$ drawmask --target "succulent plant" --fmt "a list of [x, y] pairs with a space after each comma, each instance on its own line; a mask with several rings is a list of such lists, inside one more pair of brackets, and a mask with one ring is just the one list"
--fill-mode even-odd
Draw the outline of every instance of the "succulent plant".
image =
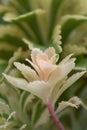
[[[87, 0], [71, 0], [73, 1], [65, 0], [8, 0], [8, 3], [6, 0], [6, 4], [0, 4], [0, 130], [42, 130], [57, 129], [55, 125], [51, 120], [45, 104], [37, 97], [35, 97], [39, 95], [33, 95], [29, 92], [23, 90], [28, 90], [26, 89], [21, 90], [15, 87], [22, 88], [18, 86], [16, 80], [12, 82], [12, 77], [21, 78], [25, 80], [26, 76], [23, 70], [27, 66], [35, 70], [34, 65], [33, 67], [31, 63], [32, 55], [32, 50], [35, 48], [42, 50], [44, 52], [48, 48], [54, 48], [57, 55], [57, 59], [60, 61], [66, 56], [72, 53], [76, 56], [76, 66], [73, 67], [73, 71], [68, 75], [69, 77], [75, 73], [85, 73], [80, 71], [87, 71], [87, 37], [86, 39], [87, 33]], [[63, 100], [68, 102], [61, 102], [59, 106], [63, 106], [63, 104], [68, 104], [66, 105], [76, 107], [74, 103], [80, 98], [87, 105], [87, 76], [86, 74], [74, 84], [66, 91], [60, 96], [59, 100], [56, 100], [54, 107], [57, 111], [58, 103]], [[73, 108], [67, 108], [61, 112], [57, 114], [67, 130], [86, 130], [87, 111], [81, 107], [78, 111]], [[74, 98], [75, 102], [73, 103], [72, 97], [77, 95], [79, 98]], [[76, 80], [82, 76], [75, 76], [73, 80]], [[29, 63], [25, 61], [26, 57], [30, 61]], [[56, 66], [60, 63], [56, 61]], [[14, 61], [17, 65], [14, 66]], [[67, 74], [69, 67], [68, 69], [69, 65], [67, 68]], [[8, 83], [5, 79], [5, 78], [9, 81]], [[65, 78], [61, 81], [64, 82]], [[70, 97], [71, 100], [67, 101]], [[85, 105], [81, 102], [82, 106]], [[44, 65], [42, 63], [40, 67]], [[5, 77], [4, 79], [3, 73], [4, 73]], [[45, 97], [45, 93], [43, 90], [44, 95]], [[18, 68], [16, 70], [15, 66]], [[70, 80], [71, 84], [73, 83]], [[39, 96], [42, 99], [41, 95]], [[22, 73], [21, 75], [20, 70]], [[43, 56], [42, 57], [44, 60]], [[56, 78], [58, 77], [53, 77]]]

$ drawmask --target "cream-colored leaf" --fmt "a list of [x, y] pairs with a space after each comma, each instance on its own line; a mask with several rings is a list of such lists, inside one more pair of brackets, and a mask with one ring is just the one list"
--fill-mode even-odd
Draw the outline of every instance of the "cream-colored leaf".
[[43, 55], [38, 55], [37, 60], [37, 64], [40, 70], [40, 75], [41, 79], [46, 80], [48, 80], [49, 75], [55, 70], [57, 66], [54, 64], [50, 63], [49, 59], [48, 59], [47, 55], [41, 54]]
[[14, 62], [14, 64], [17, 68], [17, 69], [21, 71], [21, 72], [28, 81], [31, 81], [39, 79], [38, 78], [38, 76], [34, 70], [27, 66], [18, 62]]
[[34, 81], [30, 83], [29, 83], [25, 80], [20, 78], [16, 78], [11, 76], [9, 76], [5, 74], [3, 74], [7, 81], [14, 86], [23, 90], [25, 90], [32, 93], [34, 95], [35, 95], [41, 99], [45, 102], [48, 96], [49, 90], [48, 86], [47, 88], [47, 83], [43, 81]]
[[81, 104], [81, 100], [77, 97], [76, 96], [69, 99], [71, 100], [68, 101], [63, 101], [60, 103], [59, 104], [58, 109], [57, 107], [56, 113], [58, 113], [65, 109], [66, 108], [70, 106], [76, 108], [78, 108]]
[[51, 97], [50, 98], [52, 99], [50, 99], [53, 104], [55, 104], [57, 100], [58, 99], [57, 94], [61, 87], [65, 82], [67, 78], [67, 75], [66, 77], [58, 82], [58, 84], [56, 84], [54, 89], [50, 91], [53, 91], [51, 93]]
[[[76, 59], [71, 59], [71, 61], [69, 61], [63, 65], [61, 65], [57, 66], [57, 67], [53, 72], [51, 76], [49, 78], [48, 82], [53, 86], [55, 86], [60, 80], [65, 79], [63, 78], [67, 76], [67, 73], [68, 75], [75, 66], [74, 60]], [[55, 77], [55, 78], [54, 79], [54, 77]]]
[[61, 88], [57, 94], [58, 99], [59, 98], [63, 92], [67, 89], [75, 82], [81, 77], [85, 74], [86, 71], [82, 71], [84, 72], [79, 72], [75, 74], [74, 74], [69, 78], [67, 79], [65, 83]]
[[6, 80], [12, 85], [18, 88], [28, 91], [28, 86], [27, 88], [28, 84], [28, 83], [25, 79], [13, 77], [5, 74], [3, 74]]
[[31, 53], [31, 58], [33, 63], [36, 64], [37, 64], [36, 59], [37, 59], [37, 55], [42, 53], [42, 51], [40, 49], [34, 48]]
[[27, 87], [28, 87], [28, 91], [32, 93], [34, 95], [35, 95], [41, 99], [42, 99], [45, 103], [49, 94], [49, 88], [47, 83], [43, 81], [35, 81], [30, 83], [29, 83]]
[[72, 54], [71, 54], [67, 56], [58, 64], [65, 64], [71, 57], [72, 56], [74, 55]]
[[56, 62], [57, 57], [56, 59], [56, 53], [54, 48], [52, 47], [50, 47], [46, 49], [45, 52], [50, 60], [51, 62], [51, 63], [55, 64]]
[[28, 59], [25, 60], [30, 63], [35, 70], [36, 70], [39, 75], [40, 73], [40, 71], [38, 66]]

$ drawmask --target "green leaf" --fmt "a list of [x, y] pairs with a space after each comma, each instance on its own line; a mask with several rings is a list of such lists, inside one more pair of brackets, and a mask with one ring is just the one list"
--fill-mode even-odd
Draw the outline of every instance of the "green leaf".
[[87, 56], [83, 55], [80, 55], [78, 56], [77, 57], [76, 63], [77, 67], [79, 67], [86, 68], [87, 70]]
[[0, 41], [3, 42], [5, 42], [3, 44], [6, 42], [10, 45], [14, 47], [15, 48], [20, 47], [24, 47], [22, 48], [27, 49], [27, 45], [19, 38], [15, 36], [8, 35], [4, 35], [6, 36], [3, 36], [3, 38], [0, 38]]
[[52, 35], [53, 30], [56, 23], [57, 15], [58, 10], [63, 1], [64, 0], [52, 0], [51, 6], [50, 19], [51, 17], [50, 21], [50, 25], [49, 34], [49, 40]]
[[22, 110], [22, 112], [26, 101], [30, 94], [29, 92], [23, 92], [23, 94], [21, 96], [20, 102]]
[[37, 122], [41, 116], [41, 115], [44, 111], [45, 110], [45, 106], [42, 105], [41, 102], [38, 102], [37, 106], [36, 107], [35, 113], [33, 121], [34, 124], [37, 123]]
[[24, 0], [26, 1], [21, 0], [17, 0], [13, 1], [15, 0], [10, 0], [10, 4], [18, 13], [22, 14], [30, 11], [31, 9], [30, 3], [29, 0]]
[[62, 27], [62, 31], [61, 36], [62, 34], [62, 39], [63, 45], [65, 43], [68, 38], [68, 37], [70, 34], [76, 27], [85, 22], [87, 22], [87, 17], [86, 16], [74, 15], [64, 15], [66, 16], [62, 17], [59, 23], [60, 23]]
[[21, 15], [13, 19], [10, 20], [17, 23], [22, 22], [23, 22], [27, 24], [27, 26], [29, 26], [33, 32], [34, 33], [34, 37], [36, 37], [36, 39], [37, 43], [42, 44], [46, 44], [42, 42], [44, 42], [44, 41], [41, 30], [40, 31], [39, 25], [37, 21], [37, 16], [42, 13], [43, 15], [44, 11], [40, 9], [37, 9], [37, 10], [27, 13], [23, 15]]

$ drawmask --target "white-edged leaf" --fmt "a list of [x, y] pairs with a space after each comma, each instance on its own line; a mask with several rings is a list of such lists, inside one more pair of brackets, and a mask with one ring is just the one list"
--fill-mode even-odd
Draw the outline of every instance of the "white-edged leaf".
[[80, 78], [87, 72], [85, 71], [81, 72], [77, 72], [76, 74], [74, 74], [66, 80], [66, 81], [57, 94], [58, 99], [59, 98], [63, 92], [67, 89], [75, 82]]
[[71, 98], [70, 97], [69, 101], [64, 101], [60, 102], [58, 108], [56, 109], [56, 113], [58, 113], [65, 109], [66, 108], [70, 106], [76, 108], [77, 109], [81, 104], [81, 100], [77, 97], [75, 96]]
[[46, 101], [47, 97], [48, 97], [49, 87], [47, 87], [48, 84], [46, 82], [42, 81], [34, 81], [29, 83], [25, 80], [21, 78], [18, 78], [6, 75], [7, 74], [3, 74], [7, 81], [12, 85], [23, 90], [30, 92], [34, 95], [35, 95], [40, 98], [44, 101]]
[[17, 68], [17, 69], [21, 71], [21, 72], [27, 80], [31, 82], [31, 81], [36, 80], [38, 80], [38, 76], [35, 71], [28, 66], [20, 63], [18, 62], [14, 62], [14, 64]]

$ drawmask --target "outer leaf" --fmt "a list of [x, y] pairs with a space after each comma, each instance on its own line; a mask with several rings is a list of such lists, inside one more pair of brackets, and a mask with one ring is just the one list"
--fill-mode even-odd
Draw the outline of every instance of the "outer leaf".
[[[56, 23], [57, 15], [58, 10], [63, 1], [64, 0], [52, 0], [51, 5], [51, 10], [50, 17], [51, 17], [50, 21], [51, 21], [50, 25], [49, 34], [49, 39], [52, 35], [53, 29]], [[55, 19], [55, 20], [54, 21], [54, 19]]]
[[87, 22], [87, 17], [86, 16], [74, 15], [64, 15], [66, 16], [62, 17], [59, 23], [61, 24], [62, 28], [62, 42], [65, 43], [71, 31], [73, 30], [78, 26], [84, 22]]
[[[45, 44], [43, 42], [44, 40], [41, 33], [42, 33], [39, 28], [38, 22], [37, 21], [38, 15], [42, 14], [45, 12], [43, 10], [39, 9], [36, 10], [31, 12], [30, 12], [26, 14], [20, 16], [13, 19], [12, 21], [19, 22], [20, 21], [28, 24], [29, 27], [31, 31], [34, 31], [32, 32], [31, 32], [33, 36], [33, 34], [33, 32], [35, 36], [32, 37], [34, 37], [38, 38], [39, 41], [36, 42], [39, 43]], [[30, 34], [29, 33], [29, 35], [30, 35]], [[42, 41], [42, 39], [43, 39], [43, 40]]]

